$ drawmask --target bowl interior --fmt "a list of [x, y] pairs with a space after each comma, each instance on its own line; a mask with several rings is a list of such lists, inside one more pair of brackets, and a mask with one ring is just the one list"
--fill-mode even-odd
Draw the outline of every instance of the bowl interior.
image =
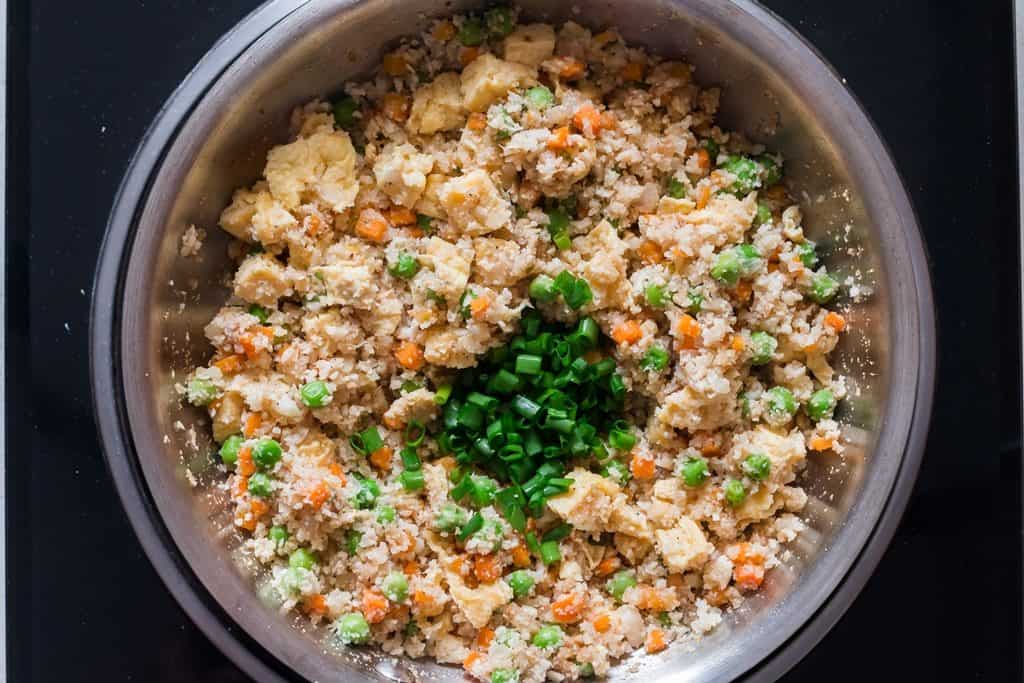
[[[909, 265], [916, 226], [883, 145], [858, 107], [833, 74], [796, 35], [755, 4], [689, 0], [635, 0], [629, 3], [576, 1], [573, 5], [532, 1], [520, 3], [528, 19], [560, 22], [570, 18], [591, 28], [618, 27], [628, 42], [694, 63], [699, 83], [722, 85], [721, 127], [742, 131], [785, 155], [788, 183], [801, 199], [806, 233], [820, 245], [828, 267], [856, 284], [857, 297], [847, 297], [851, 327], [837, 353], [839, 369], [850, 378], [850, 395], [842, 414], [847, 450], [842, 459], [830, 454], [810, 456], [803, 482], [808, 493], [807, 530], [792, 546], [793, 557], [770, 575], [765, 588], [700, 643], [678, 645], [657, 658], [631, 660], [617, 667], [616, 677], [684, 675], [687, 680], [709, 680], [737, 676], [781, 645], [827, 598], [853, 562], [877, 521], [899, 468], [911, 418], [919, 366], [916, 354], [917, 290]], [[333, 647], [322, 630], [305, 628], [263, 604], [252, 585], [260, 572], [236, 552], [238, 541], [208, 465], [213, 448], [205, 415], [182, 405], [175, 387], [210, 354], [202, 330], [228, 296], [227, 237], [215, 225], [234, 188], [250, 184], [260, 175], [268, 148], [285, 140], [291, 107], [337, 91], [346, 80], [364, 74], [399, 37], [416, 32], [430, 19], [474, 4], [386, 0], [360, 2], [326, 0], [302, 5], [253, 44], [216, 80], [195, 109], [184, 114], [180, 131], [153, 174], [122, 272], [119, 337], [125, 405], [145, 484], [176, 546], [208, 591], [247, 633], [292, 669], [311, 679], [363, 676], [405, 679], [421, 674], [461, 680], [461, 671]], [[179, 257], [180, 236], [191, 223], [206, 230], [207, 240], [199, 258]]]

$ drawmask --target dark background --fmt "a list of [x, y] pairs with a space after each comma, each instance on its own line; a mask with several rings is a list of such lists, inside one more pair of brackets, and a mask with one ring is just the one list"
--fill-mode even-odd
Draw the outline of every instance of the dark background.
[[[136, 143], [168, 94], [222, 32], [255, 6], [254, 0], [99, 0], [11, 0], [8, 214], [7, 460], [8, 642], [10, 681], [236, 681], [245, 679], [192, 625], [159, 581], [128, 526], [104, 466], [91, 415], [87, 366], [87, 331], [92, 272], [112, 197]], [[932, 262], [939, 316], [939, 377], [933, 425], [918, 485], [900, 530], [866, 589], [823, 643], [788, 675], [786, 682], [888, 680], [1020, 680], [1020, 397], [1017, 204], [1010, 2], [773, 0], [767, 3], [813, 42], [856, 92], [890, 144], [916, 204]]]

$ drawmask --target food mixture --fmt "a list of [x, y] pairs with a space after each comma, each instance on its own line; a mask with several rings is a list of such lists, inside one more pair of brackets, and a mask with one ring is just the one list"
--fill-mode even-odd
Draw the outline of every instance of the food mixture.
[[640, 649], [652, 654], [707, 632], [767, 580], [803, 527], [797, 515], [807, 500], [797, 480], [806, 458], [843, 449], [833, 411], [845, 388], [827, 360], [847, 322], [825, 307], [840, 290], [801, 229], [801, 212], [783, 184], [783, 160], [714, 122], [720, 91], [695, 85], [692, 67], [627, 46], [615, 31], [521, 23], [514, 9], [497, 9], [440, 20], [384, 56], [371, 81], [348, 84], [340, 97], [296, 109], [291, 140], [269, 151], [262, 180], [236, 192], [219, 225], [234, 237], [234, 295], [204, 330], [215, 352], [187, 381], [187, 399], [209, 411], [223, 469], [224, 504], [230, 506], [246, 552], [267, 569], [266, 599], [329, 626], [338, 642], [460, 665], [473, 677], [498, 683], [602, 676], [620, 658]]

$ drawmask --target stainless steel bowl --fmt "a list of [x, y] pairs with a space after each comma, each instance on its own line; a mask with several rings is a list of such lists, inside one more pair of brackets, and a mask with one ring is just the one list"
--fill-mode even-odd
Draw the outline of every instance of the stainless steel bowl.
[[[304, 629], [264, 605], [252, 587], [255, 569], [236, 557], [237, 539], [204, 475], [193, 488], [186, 468], [200, 469], [212, 449], [204, 415], [182, 406], [173, 386], [209, 354], [201, 330], [227, 296], [226, 238], [214, 226], [234, 187], [251, 183], [259, 174], [268, 148], [284, 139], [290, 108], [366, 72], [398, 37], [417, 31], [430, 17], [470, 7], [474, 3], [421, 0], [272, 0], [250, 15], [211, 50], [168, 101], [140, 146], [112, 211], [93, 296], [92, 364], [96, 409], [111, 472], [140, 541], [169, 588], [204, 632], [242, 668], [259, 680], [283, 680], [300, 675], [311, 680], [408, 679], [429, 674], [455, 681], [461, 671], [331, 647], [322, 630]], [[616, 669], [614, 677], [714, 681], [742, 677], [772, 680], [793, 664], [836, 622], [873, 570], [901, 515], [919, 465], [932, 397], [935, 333], [930, 285], [921, 238], [908, 197], [886, 149], [864, 112], [825, 62], [796, 33], [768, 11], [747, 0], [659, 0], [547, 2], [527, 0], [521, 5], [530, 19], [581, 21], [593, 27], [618, 26], [627, 40], [694, 63], [701, 83], [724, 85], [723, 127], [742, 130], [785, 154], [789, 181], [802, 197], [809, 235], [823, 245], [829, 267], [859, 282], [863, 294], [851, 303], [852, 328], [839, 351], [840, 366], [851, 378], [852, 391], [845, 408], [847, 456], [813, 455], [806, 473], [809, 530], [794, 544], [795, 558], [771, 574], [764, 590], [696, 646], [679, 646], [656, 658], [628, 661]], [[191, 222], [208, 230], [208, 242], [199, 261], [178, 257], [179, 238]]]

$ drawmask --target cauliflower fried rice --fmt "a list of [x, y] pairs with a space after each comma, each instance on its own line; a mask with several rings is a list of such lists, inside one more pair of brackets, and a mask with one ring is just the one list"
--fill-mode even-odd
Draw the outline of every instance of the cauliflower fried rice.
[[[720, 92], [696, 85], [691, 67], [626, 45], [615, 31], [520, 23], [514, 10], [498, 9], [440, 20], [384, 57], [370, 81], [348, 84], [338, 100], [310, 102], [294, 111], [291, 141], [270, 150], [261, 181], [236, 192], [219, 225], [235, 238], [233, 296], [205, 328], [214, 356], [187, 381], [187, 400], [208, 410], [219, 447], [224, 495], [247, 554], [267, 569], [266, 595], [281, 607], [330, 626], [340, 643], [460, 665], [473, 677], [498, 683], [603, 676], [617, 660], [638, 650], [653, 654], [709, 631], [765, 581], [803, 527], [798, 515], [807, 499], [797, 480], [805, 459], [825, 450], [842, 454], [839, 426], [831, 415], [846, 388], [827, 360], [847, 322], [826, 307], [839, 290], [801, 229], [801, 212], [783, 185], [782, 159], [714, 123]], [[197, 253], [203, 233], [192, 228], [181, 254]]]

